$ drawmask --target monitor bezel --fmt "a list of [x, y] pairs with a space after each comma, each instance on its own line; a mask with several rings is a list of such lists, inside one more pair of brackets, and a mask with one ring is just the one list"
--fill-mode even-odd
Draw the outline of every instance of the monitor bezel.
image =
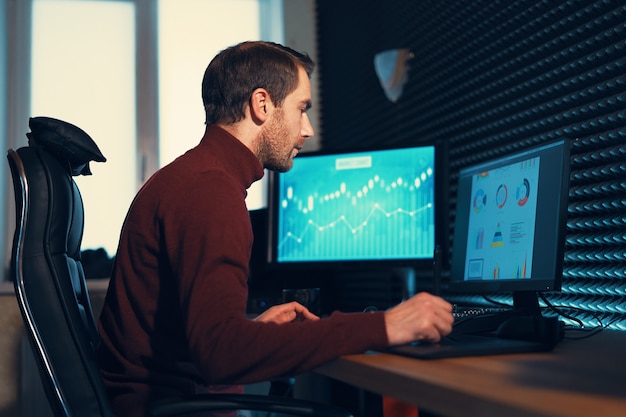
[[[453, 236], [450, 276], [448, 290], [453, 293], [464, 293], [473, 294], [503, 292], [538, 292], [561, 291], [563, 269], [569, 193], [571, 140], [564, 137], [494, 158], [463, 168], [459, 172], [459, 186], [457, 190], [457, 196]], [[555, 161], [560, 163], [560, 167], [547, 167], [545, 162], [540, 165], [539, 177], [542, 182], [542, 175], [547, 175], [546, 168], [551, 169], [549, 172], [559, 173], [559, 189], [557, 193], [547, 193], [558, 199], [550, 203], [557, 205], [550, 217], [554, 219], [553, 226], [550, 231], [555, 247], [555, 256], [549, 272], [539, 271], [540, 275], [525, 279], [464, 280], [465, 261], [468, 223], [469, 216], [468, 209], [471, 190], [471, 176], [487, 169], [492, 169], [528, 159], [545, 153], [548, 149], [553, 149]], [[535, 231], [548, 221], [548, 214], [540, 212]], [[462, 195], [461, 181], [470, 181], [469, 186]], [[535, 247], [538, 247], [537, 240], [546, 235], [535, 232]], [[542, 191], [545, 199], [546, 191]], [[458, 254], [464, 255], [459, 258]]]
[[[279, 262], [277, 258], [278, 222], [278, 208], [279, 201], [278, 182], [280, 173], [271, 171], [269, 175], [268, 198], [268, 235], [267, 258], [268, 267], [272, 270], [290, 271], [315, 270], [350, 271], [367, 270], [386, 270], [396, 268], [412, 268], [416, 270], [432, 270], [433, 256], [421, 258], [377, 259], [363, 260], [343, 260], [299, 261]], [[373, 152], [432, 147], [434, 154], [434, 165], [433, 170], [435, 195], [434, 200], [435, 207], [441, 207], [442, 203], [438, 194], [439, 184], [438, 172], [440, 164], [439, 158], [441, 157], [438, 147], [433, 141], [405, 146], [387, 147], [375, 147], [360, 149], [338, 150], [324, 150], [300, 153], [294, 160], [294, 164], [298, 163], [298, 158], [306, 158], [335, 155], [337, 156]], [[440, 240], [440, 228], [438, 227], [439, 215], [435, 208], [434, 213], [435, 239], [434, 246], [435, 248]]]

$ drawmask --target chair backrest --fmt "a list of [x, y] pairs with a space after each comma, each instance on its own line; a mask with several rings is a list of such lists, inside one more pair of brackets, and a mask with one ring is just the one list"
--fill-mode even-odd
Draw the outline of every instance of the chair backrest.
[[[30, 146], [7, 152], [14, 186], [16, 207], [16, 227], [13, 243], [11, 269], [16, 295], [49, 403], [55, 416], [78, 416], [83, 417], [114, 416], [100, 375], [95, 350], [99, 341], [80, 258], [84, 219], [83, 201], [72, 175], [90, 173], [86, 159], [104, 161], [103, 157], [91, 139], [78, 128], [56, 119], [31, 119]], [[80, 156], [81, 162], [76, 160], [77, 150], [83, 152], [86, 144], [97, 150], [94, 155]], [[38, 123], [47, 124], [43, 131]]]

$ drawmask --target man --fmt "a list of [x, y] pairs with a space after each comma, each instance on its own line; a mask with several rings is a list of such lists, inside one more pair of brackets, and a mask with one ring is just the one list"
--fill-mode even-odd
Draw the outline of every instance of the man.
[[182, 395], [220, 390], [220, 385], [243, 384], [308, 371], [340, 355], [378, 349], [419, 339], [437, 341], [452, 329], [451, 305], [442, 299], [422, 293], [385, 312], [343, 314], [337, 312], [322, 320], [296, 302], [275, 306], [253, 320], [246, 317], [247, 279], [253, 235], [245, 201], [247, 187], [263, 176], [263, 168], [285, 171], [291, 168], [293, 159], [314, 131], [306, 114], [311, 105], [310, 75], [314, 65], [309, 57], [280, 45], [266, 42], [245, 42], [221, 51], [207, 67], [202, 85], [207, 127], [200, 144], [157, 172], [141, 189], [129, 210], [122, 232], [108, 293], [100, 320], [101, 346], [99, 352], [102, 373], [118, 416], [143, 416], [148, 402], [170, 395]]

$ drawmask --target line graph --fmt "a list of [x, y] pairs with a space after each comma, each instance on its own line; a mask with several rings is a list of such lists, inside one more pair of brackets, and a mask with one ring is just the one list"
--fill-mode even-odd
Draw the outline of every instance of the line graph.
[[279, 201], [280, 210], [277, 245], [279, 262], [295, 262], [305, 260], [320, 261], [398, 259], [425, 258], [431, 257], [434, 250], [434, 180], [432, 164], [403, 164], [397, 155], [381, 164], [379, 158], [367, 162], [378, 162], [377, 166], [362, 167], [363, 158], [358, 159], [359, 164], [342, 161], [340, 169], [334, 169], [338, 164], [332, 164], [326, 169], [318, 164], [305, 173], [301, 172], [290, 181], [283, 181]]
[[378, 212], [382, 213], [387, 218], [398, 215], [416, 216], [419, 212], [433, 208], [432, 202], [417, 210], [409, 211], [399, 208], [387, 213], [379, 204], [375, 204], [372, 208], [370, 213], [366, 219], [356, 226], [349, 222], [345, 215], [342, 215], [338, 218], [330, 223], [324, 225], [316, 224], [313, 220], [309, 220], [303, 232], [298, 237], [291, 232], [288, 232], [280, 244], [280, 247], [284, 245], [287, 240], [294, 239], [296, 242], [301, 243], [304, 237], [310, 229], [314, 229], [319, 232], [323, 232], [327, 230], [335, 227], [339, 224], [345, 225], [354, 235], [367, 226], [371, 218]]

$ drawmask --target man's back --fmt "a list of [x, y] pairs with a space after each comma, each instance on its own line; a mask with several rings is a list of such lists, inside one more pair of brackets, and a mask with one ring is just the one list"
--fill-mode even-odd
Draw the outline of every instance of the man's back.
[[166, 395], [205, 392], [214, 384], [236, 384], [264, 380], [284, 374], [308, 370], [336, 356], [386, 345], [383, 316], [335, 314], [332, 318], [317, 322], [297, 322], [280, 325], [249, 320], [246, 315], [248, 265], [253, 236], [245, 203], [245, 189], [264, 172], [253, 154], [234, 138], [219, 128], [209, 127], [202, 144], [159, 172], [143, 187], [132, 206], [124, 226], [109, 291], [101, 317], [100, 328], [103, 343], [100, 352], [101, 368], [116, 410], [135, 409], [139, 416], [144, 402]]

